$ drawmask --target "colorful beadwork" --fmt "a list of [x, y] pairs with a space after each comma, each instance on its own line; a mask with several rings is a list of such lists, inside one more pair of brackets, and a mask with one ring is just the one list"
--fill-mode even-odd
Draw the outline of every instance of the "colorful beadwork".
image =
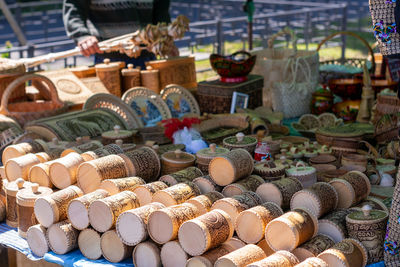
[[374, 32], [374, 36], [380, 38], [382, 42], [390, 44], [391, 42], [391, 34], [396, 32], [397, 31], [395, 23], [389, 25], [385, 27], [382, 21], [376, 23], [373, 30]]
[[391, 3], [395, 3], [397, 1], [395, 0], [388, 0], [385, 2], [390, 4]]
[[390, 241], [385, 240], [384, 245], [385, 252], [387, 252], [392, 255], [395, 255], [399, 253], [399, 249], [397, 243], [398, 242]]

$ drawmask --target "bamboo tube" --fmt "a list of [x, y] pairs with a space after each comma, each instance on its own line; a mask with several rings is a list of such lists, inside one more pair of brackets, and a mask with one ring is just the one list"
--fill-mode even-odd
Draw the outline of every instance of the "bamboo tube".
[[221, 257], [224, 256], [237, 249], [227, 243], [223, 243], [223, 244], [213, 249], [208, 251], [202, 255], [193, 257], [187, 261], [187, 267], [213, 267], [215, 262]]
[[28, 229], [27, 234], [27, 242], [29, 247], [33, 254], [37, 255], [35, 256], [43, 257], [45, 253], [49, 251], [48, 239], [47, 241], [46, 235], [47, 229], [38, 223], [37, 225], [32, 226]]
[[257, 175], [251, 175], [246, 178], [238, 181], [229, 185], [225, 186], [223, 190], [222, 189], [222, 194], [227, 197], [230, 197], [235, 195], [239, 195], [243, 193], [248, 191], [252, 191], [255, 192], [258, 187], [262, 184], [264, 183], [264, 179]]
[[141, 207], [123, 212], [118, 218], [116, 224], [116, 231], [119, 237], [123, 243], [130, 246], [134, 246], [144, 241], [148, 238], [148, 220], [151, 213], [157, 210], [165, 208], [163, 204], [155, 202]]
[[23, 178], [24, 180], [28, 180], [29, 172], [30, 168], [35, 165], [41, 163], [39, 159], [35, 154], [30, 153], [19, 157], [8, 160], [6, 164], [5, 165], [5, 170], [8, 181], [14, 181], [19, 178]]
[[251, 267], [268, 267], [272, 266], [287, 267], [292, 267], [299, 263], [299, 261], [296, 257], [296, 256], [291, 253], [287, 251], [277, 251], [277, 252], [271, 255], [266, 258], [248, 265], [246, 266]]
[[61, 222], [57, 223], [50, 226], [47, 231], [47, 237], [49, 244], [50, 249], [55, 253], [60, 255], [65, 254], [77, 248], [78, 246], [78, 239], [79, 231], [72, 227], [72, 225], [66, 221]]
[[169, 206], [177, 205], [182, 203], [193, 197], [200, 195], [200, 192], [198, 188], [193, 183], [187, 182], [189, 183], [180, 183], [162, 190], [155, 192], [152, 198], [152, 202], [159, 202], [163, 204], [168, 207]]
[[30, 153], [36, 153], [44, 151], [47, 149], [45, 142], [38, 142], [38, 140], [33, 140], [31, 141], [25, 142], [18, 144], [14, 145], [10, 145], [5, 148], [2, 154], [2, 159], [3, 165], [5, 165], [9, 159], [17, 158], [18, 157], [23, 156]]
[[160, 87], [159, 74], [159, 70], [153, 70], [153, 68], [151, 67], [147, 67], [146, 70], [144, 70], [140, 71], [141, 82], [142, 86], [147, 88], [158, 94], [160, 93]]
[[161, 259], [161, 261], [164, 267], [169, 267], [186, 266], [186, 262], [190, 257], [183, 249], [178, 241], [174, 240], [175, 241], [170, 241], [166, 243], [162, 246], [160, 255]]
[[88, 210], [89, 214], [89, 220], [92, 227], [99, 232], [105, 232], [113, 228], [119, 215], [123, 212], [132, 209], [136, 208], [140, 206], [136, 196], [133, 192], [127, 191], [123, 191], [123, 192], [110, 196], [106, 198], [93, 201], [90, 205]]
[[214, 191], [215, 192], [211, 192], [194, 197], [186, 201], [186, 203], [189, 203], [195, 205], [199, 210], [201, 214], [204, 214], [210, 211], [213, 204], [214, 203], [218, 200], [223, 198], [224, 197], [221, 193]]
[[67, 208], [70, 201], [74, 199], [83, 195], [83, 192], [76, 186], [70, 186], [62, 190], [55, 192], [48, 196], [38, 198], [35, 203], [34, 208], [34, 212], [37, 219], [44, 227], [49, 227], [53, 224], [63, 220], [67, 219]]
[[158, 245], [153, 242], [149, 240], [150, 241], [143, 242], [138, 244], [134, 249], [132, 257], [134, 266], [139, 267], [162, 267], [160, 255], [160, 249]]
[[96, 231], [90, 228], [89, 228], [82, 230], [79, 234], [78, 239], [78, 243], [79, 249], [83, 255], [87, 258], [92, 260], [96, 260], [100, 258], [102, 256], [101, 245], [101, 234]]
[[160, 174], [161, 166], [160, 160], [158, 155], [156, 151], [151, 148], [147, 147], [143, 147], [124, 153], [130, 160], [132, 164], [133, 170], [132, 176], [137, 176], [143, 179], [147, 182], [149, 182], [157, 180]]
[[334, 246], [335, 242], [329, 237], [325, 235], [316, 235], [315, 237], [293, 250], [293, 253], [301, 262], [311, 257], [316, 257], [321, 253], [326, 250]]
[[18, 227], [18, 215], [17, 200], [16, 196], [19, 191], [21, 190], [31, 188], [32, 184], [23, 180], [22, 178], [18, 178], [18, 179], [12, 182], [8, 182], [5, 186], [6, 200], [6, 224], [11, 227], [15, 227], [14, 228]]
[[64, 157], [58, 159], [53, 161], [50, 165], [49, 169], [51, 182], [55, 185], [54, 186], [60, 189], [63, 189], [67, 187], [76, 183], [77, 179], [77, 172], [79, 165], [84, 162], [83, 158], [77, 153], [73, 152]]
[[90, 193], [74, 199], [70, 201], [68, 205], [67, 212], [68, 218], [71, 223], [73, 227], [79, 230], [83, 230], [89, 226], [89, 220], [88, 209], [91, 203], [99, 199], [103, 199], [109, 196], [108, 192], [102, 189], [97, 190]]
[[51, 160], [50, 162], [40, 163], [35, 165], [30, 168], [29, 172], [28, 179], [30, 182], [40, 184], [38, 185], [51, 188], [55, 187], [51, 181], [50, 176], [50, 168]]
[[118, 97], [121, 97], [121, 84], [120, 67], [118, 63], [110, 62], [110, 59], [104, 59], [104, 63], [102, 64], [98, 64], [94, 67], [96, 67], [96, 75], [102, 82], [110, 93]]
[[89, 141], [89, 142], [79, 145], [65, 149], [61, 154], [61, 157], [64, 157], [70, 153], [74, 153], [73, 152], [80, 154], [90, 151], [93, 151], [99, 148], [103, 147], [102, 143], [98, 141]]
[[178, 237], [178, 232], [179, 228], [184, 222], [194, 218], [200, 215], [200, 213], [197, 208], [193, 205], [188, 203], [184, 203], [179, 205], [168, 207], [155, 211], [151, 213], [148, 219], [148, 233], [152, 240], [159, 244], [164, 244]]
[[136, 188], [140, 185], [144, 185], [145, 181], [142, 179], [138, 177], [125, 177], [127, 178], [109, 179], [103, 180], [100, 185], [100, 188], [105, 190], [109, 192], [110, 196], [127, 190], [133, 192], [135, 188]]
[[176, 184], [180, 183], [191, 182], [196, 178], [202, 176], [203, 174], [201, 170], [195, 167], [189, 167], [182, 170], [172, 173], [161, 176], [159, 180], [165, 183], [170, 186], [176, 185]]
[[133, 247], [125, 245], [126, 244], [122, 243], [117, 234], [115, 230], [110, 230], [106, 232], [101, 236], [101, 250], [104, 257], [106, 259], [111, 262], [116, 263], [117, 263], [131, 256], [133, 251]]
[[193, 183], [199, 187], [201, 194], [204, 194], [213, 191], [221, 192], [222, 191], [222, 187], [218, 185], [213, 181], [211, 177], [207, 175], [207, 176], [198, 177], [193, 180]]
[[232, 238], [234, 230], [234, 226], [232, 220], [226, 212], [216, 209], [191, 220], [184, 222], [181, 226], [178, 233], [179, 238], [179, 242], [186, 253], [192, 256], [200, 256], [208, 250], [216, 247]]
[[158, 181], [150, 183], [142, 185], [141, 185], [135, 188], [133, 192], [136, 194], [140, 204], [140, 206], [143, 206], [148, 204], [152, 202], [153, 195], [157, 192], [164, 189], [168, 188], [168, 187], [165, 183]]
[[249, 244], [228, 254], [221, 257], [216, 261], [214, 266], [217, 267], [243, 267], [248, 265], [252, 263], [263, 259], [267, 257], [266, 256], [263, 250], [259, 247], [255, 245]]

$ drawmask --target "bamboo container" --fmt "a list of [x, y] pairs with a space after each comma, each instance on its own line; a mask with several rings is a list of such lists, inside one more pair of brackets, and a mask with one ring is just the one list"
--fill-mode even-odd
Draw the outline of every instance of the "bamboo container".
[[215, 183], [221, 186], [225, 186], [234, 182], [242, 178], [248, 177], [253, 172], [254, 166], [254, 161], [252, 157], [249, 152], [243, 149], [236, 149], [229, 152], [223, 156], [216, 157], [212, 159], [209, 165], [209, 174]]
[[193, 197], [200, 195], [200, 191], [193, 183], [187, 182], [189, 183], [180, 183], [162, 190], [158, 191], [154, 193], [152, 198], [152, 202], [158, 202], [163, 204], [168, 207], [169, 206], [177, 205], [182, 203]]
[[103, 199], [111, 195], [107, 191], [102, 189], [99, 189], [92, 192], [82, 196], [74, 199], [69, 202], [67, 210], [67, 215], [69, 220], [75, 229], [82, 230], [89, 226], [89, 220], [88, 209], [91, 203], [99, 199]]
[[28, 245], [33, 254], [34, 254], [39, 257], [43, 257], [45, 253], [49, 252], [49, 248], [48, 241], [46, 235], [47, 229], [38, 223], [37, 225], [32, 226], [28, 229], [27, 233], [27, 237], [26, 237]]
[[184, 203], [182, 204], [164, 208], [160, 210], [155, 211], [151, 213], [148, 219], [148, 233], [152, 240], [159, 244], [164, 244], [169, 241], [176, 239], [178, 236], [178, 231], [180, 227], [184, 222], [195, 218], [199, 216], [200, 214], [199, 210], [193, 205], [188, 203]]
[[125, 245], [126, 244], [122, 243], [117, 234], [115, 230], [110, 230], [102, 234], [100, 244], [102, 253], [105, 259], [111, 262], [116, 263], [117, 263], [131, 256], [133, 251], [133, 247]]
[[293, 196], [290, 203], [291, 210], [303, 207], [310, 211], [318, 218], [336, 209], [338, 204], [338, 195], [335, 188], [331, 185], [323, 182], [319, 182], [314, 184], [310, 187], [297, 192]]
[[9, 159], [16, 158], [31, 153], [36, 153], [46, 151], [48, 148], [44, 142], [40, 140], [31, 140], [33, 141], [28, 141], [18, 144], [14, 145], [10, 145], [5, 148], [2, 154], [2, 159], [3, 165], [5, 165]]
[[345, 209], [339, 209], [325, 216], [321, 219], [318, 222], [319, 225], [318, 234], [322, 234], [328, 236], [333, 239], [336, 243], [341, 242], [347, 236], [346, 221], [346, 217], [350, 212], [351, 214], [351, 210]]
[[54, 191], [49, 188], [45, 187], [41, 187], [37, 184], [31, 184], [31, 186], [27, 188], [19, 190], [16, 195], [17, 208], [18, 226], [18, 233], [20, 237], [26, 238], [26, 233], [29, 228], [30, 227], [38, 223], [34, 214], [34, 204], [36, 200], [40, 197], [46, 196], [50, 195]]
[[349, 153], [342, 156], [341, 161], [342, 166], [351, 166], [355, 165], [362, 166], [366, 168], [367, 167], [368, 159], [366, 155], [357, 154], [351, 153]]
[[[175, 173], [194, 165], [196, 157], [193, 155], [189, 153], [184, 152], [178, 149], [178, 150], [167, 152], [161, 155], [161, 164], [162, 166], [161, 171], [161, 175], [165, 175]], [[197, 175], [199, 176], [203, 175], [202, 173], [201, 175]]]
[[135, 69], [133, 64], [129, 64], [128, 63], [127, 68], [121, 70], [122, 80], [122, 93], [134, 87], [136, 87], [141, 86], [141, 82], [140, 67]]
[[265, 229], [268, 223], [282, 215], [283, 213], [282, 209], [276, 204], [272, 202], [266, 202], [262, 204], [241, 212], [236, 220], [235, 226], [236, 232], [240, 239], [247, 243], [255, 244], [264, 238], [265, 234]]
[[312, 185], [317, 182], [317, 175], [315, 167], [307, 166], [302, 162], [300, 161], [298, 162], [297, 162], [296, 166], [288, 169], [286, 169], [286, 175], [289, 177], [293, 177], [299, 180], [302, 184], [304, 188], [310, 187]]
[[149, 66], [145, 69], [147, 70], [142, 70], [140, 71], [141, 83], [142, 86], [151, 90], [157, 94], [159, 94], [161, 89], [160, 90], [159, 70], [155, 70], [151, 67]]
[[179, 242], [186, 253], [192, 256], [200, 256], [208, 250], [216, 247], [227, 241], [233, 237], [234, 227], [232, 220], [226, 212], [216, 209], [191, 220], [184, 222], [181, 226], [178, 233]]
[[143, 206], [148, 204], [152, 202], [153, 195], [157, 192], [164, 189], [168, 188], [168, 186], [164, 183], [160, 181], [156, 181], [151, 183], [140, 185], [132, 191], [136, 194], [140, 204], [140, 206]]
[[5, 171], [8, 181], [14, 181], [19, 178], [23, 178], [24, 180], [28, 180], [29, 172], [30, 168], [35, 165], [41, 163], [39, 159], [35, 154], [30, 153], [19, 157], [8, 160], [6, 164], [5, 165]]
[[336, 190], [338, 192], [339, 198], [338, 208], [348, 208], [358, 203], [364, 199], [368, 196], [371, 190], [371, 185], [369, 180], [367, 176], [361, 172], [357, 171], [350, 171], [344, 175], [339, 177], [339, 179], [333, 179], [330, 183]]
[[221, 147], [217, 147], [216, 144], [210, 144], [209, 148], [205, 148], [200, 150], [196, 153], [196, 166], [204, 173], [208, 173], [209, 162], [210, 163], [212, 159], [218, 156], [222, 156], [229, 152], [229, 150], [225, 148]]
[[243, 267], [260, 260], [266, 258], [266, 256], [264, 252], [261, 248], [257, 246], [252, 244], [249, 244], [228, 254], [221, 257], [216, 261], [214, 266], [217, 267]]
[[77, 153], [73, 152], [64, 157], [58, 159], [53, 161], [50, 165], [49, 169], [51, 182], [52, 182], [54, 186], [60, 189], [63, 189], [67, 187], [76, 183], [77, 179], [77, 172], [79, 165], [84, 162], [83, 158]]
[[160, 249], [158, 245], [153, 242], [149, 240], [150, 241], [142, 242], [135, 246], [132, 257], [134, 266], [139, 267], [162, 267], [160, 255]]
[[244, 179], [238, 181], [229, 185], [225, 186], [223, 190], [222, 189], [222, 194], [227, 197], [230, 197], [235, 195], [239, 195], [245, 192], [250, 191], [255, 192], [258, 187], [262, 184], [264, 183], [264, 179], [257, 175], [250, 175], [250, 176]]
[[49, 227], [47, 231], [47, 237], [50, 249], [55, 253], [61, 255], [65, 254], [77, 248], [78, 248], [78, 238], [79, 232], [77, 229], [73, 228], [71, 224], [67, 221], [63, 221], [54, 224]]
[[116, 224], [116, 231], [119, 237], [123, 243], [130, 246], [134, 246], [144, 241], [148, 238], [148, 220], [151, 213], [158, 210], [165, 208], [163, 204], [155, 202], [141, 207], [123, 212], [118, 218]]
[[319, 258], [315, 257], [312, 257], [308, 258], [304, 261], [294, 266], [295, 267], [329, 267], [329, 266], [326, 262]]
[[3, 222], [5, 220], [6, 216], [6, 206], [1, 200], [0, 203], [0, 222]]
[[186, 262], [190, 257], [183, 249], [179, 241], [169, 241], [162, 246], [160, 254], [162, 265], [165, 267], [169, 267], [186, 266]]
[[50, 167], [51, 161], [48, 162], [42, 163], [40, 163], [35, 165], [30, 168], [28, 176], [28, 179], [30, 182], [40, 184], [38, 185], [51, 188], [55, 187], [51, 181], [50, 176]]
[[133, 192], [129, 191], [123, 191], [123, 192], [101, 199], [96, 200], [91, 203], [88, 210], [89, 216], [89, 220], [92, 227], [97, 231], [102, 233], [107, 231], [113, 228], [119, 215], [125, 211], [139, 207], [139, 202], [136, 196]]
[[160, 174], [161, 165], [159, 157], [157, 153], [152, 149], [148, 147], [142, 147], [133, 151], [125, 152], [125, 154], [130, 160], [133, 166], [133, 171], [132, 176], [137, 176], [143, 179], [147, 182], [149, 182], [157, 180]]
[[34, 207], [34, 211], [36, 218], [39, 222], [39, 223], [45, 227], [49, 227], [53, 224], [63, 220], [67, 219], [67, 211], [68, 205], [70, 201], [83, 195], [81, 189], [76, 186], [70, 186], [66, 188], [59, 191], [55, 192], [48, 196], [38, 198], [35, 203]]
[[277, 164], [274, 162], [260, 162], [256, 164], [255, 164], [253, 173], [260, 176], [267, 181], [271, 181], [278, 180], [283, 177], [285, 176], [285, 171], [286, 167], [282, 164]]
[[301, 262], [311, 257], [316, 257], [321, 253], [326, 250], [330, 248], [335, 244], [334, 240], [329, 237], [325, 235], [318, 234], [313, 238], [312, 239], [293, 250], [293, 253]]
[[145, 181], [142, 179], [138, 177], [125, 177], [127, 178], [111, 179], [103, 180], [100, 185], [100, 188], [106, 190], [111, 195], [113, 195], [127, 190], [133, 192], [135, 188], [136, 188], [140, 185], [144, 185]]
[[176, 172], [161, 176], [159, 180], [165, 183], [170, 186], [172, 186], [178, 184], [178, 183], [193, 182], [194, 179], [198, 177], [203, 176], [203, 174], [201, 170], [195, 167], [189, 167], [184, 169], [183, 169]]
[[257, 247], [258, 246], [263, 249], [266, 255], [269, 256], [275, 253], [275, 251], [271, 248], [270, 247], [266, 241], [264, 237], [260, 242], [257, 243]]
[[115, 125], [112, 131], [103, 132], [101, 136], [102, 136], [102, 144], [105, 145], [111, 144], [115, 144], [117, 140], [121, 140], [123, 144], [124, 143], [132, 143], [133, 141], [133, 132], [128, 130], [121, 130], [121, 128], [119, 125]]
[[281, 250], [286, 250], [291, 251], [300, 245], [304, 243], [309, 240], [317, 234], [318, 230], [318, 222], [316, 217], [310, 212], [303, 209], [298, 208], [284, 214], [276, 219], [272, 220], [267, 226], [265, 230], [265, 238], [268, 244], [272, 249], [276, 251]]
[[88, 161], [96, 159], [110, 155], [118, 155], [122, 156], [120, 154], [124, 153], [124, 151], [121, 147], [116, 144], [109, 144], [92, 151], [88, 151], [84, 153], [81, 154], [85, 161]]
[[19, 191], [23, 189], [30, 188], [32, 183], [26, 182], [21, 178], [18, 178], [18, 179], [12, 182], [8, 182], [5, 186], [6, 200], [6, 224], [11, 227], [15, 227], [14, 228], [18, 227], [18, 222], [17, 201], [16, 196], [18, 192]]
[[110, 60], [105, 58], [103, 64], [98, 64], [95, 66], [96, 70], [96, 75], [101, 81], [109, 92], [109, 93], [119, 97], [121, 97], [121, 86], [120, 67], [119, 63], [110, 62]]
[[261, 184], [257, 189], [256, 192], [261, 198], [265, 202], [273, 202], [280, 206], [285, 210], [290, 207], [290, 201], [293, 195], [297, 192], [303, 189], [301, 182], [295, 178], [287, 177], [289, 178], [283, 178], [279, 180], [268, 183]]
[[101, 142], [97, 141], [89, 141], [89, 142], [68, 148], [62, 151], [64, 152], [61, 153], [61, 157], [64, 157], [71, 153], [76, 153], [81, 154], [89, 151], [93, 151], [104, 146], [103, 145]]
[[78, 245], [79, 249], [83, 255], [87, 258], [92, 260], [96, 260], [100, 258], [102, 256], [101, 245], [100, 246], [101, 240], [101, 234], [96, 231], [90, 228], [88, 228], [83, 230], [79, 233], [78, 240]]
[[210, 211], [213, 204], [214, 203], [218, 200], [224, 198], [224, 197], [221, 193], [214, 191], [194, 197], [186, 201], [186, 203], [189, 203], [195, 205], [199, 210], [201, 214], [204, 214]]
[[220, 209], [228, 213], [231, 218], [233, 223], [235, 223], [238, 216], [241, 212], [245, 210], [261, 204], [262, 204], [262, 200], [261, 199], [256, 193], [248, 191], [240, 195], [238, 195], [228, 198], [224, 198], [216, 201], [212, 206], [211, 210], [218, 209]]
[[287, 251], [277, 251], [277, 252], [271, 255], [266, 258], [248, 265], [246, 266], [251, 267], [268, 267], [272, 266], [281, 267], [292, 267], [299, 263], [299, 261], [296, 256], [291, 253]]
[[366, 266], [367, 262], [367, 251], [360, 242], [354, 239], [345, 239], [335, 245], [331, 248], [321, 253], [318, 257], [324, 261], [330, 266], [341, 267], [362, 267]]
[[223, 139], [223, 146], [229, 150], [241, 149], [245, 149], [246, 150], [252, 155], [253, 155], [257, 144], [257, 139], [253, 137], [249, 136], [245, 136], [242, 132], [238, 133], [234, 136], [228, 137]]
[[216, 184], [209, 175], [206, 176], [198, 177], [193, 180], [193, 182], [200, 190], [201, 194], [203, 194], [214, 191], [220, 192], [222, 191], [222, 187]]

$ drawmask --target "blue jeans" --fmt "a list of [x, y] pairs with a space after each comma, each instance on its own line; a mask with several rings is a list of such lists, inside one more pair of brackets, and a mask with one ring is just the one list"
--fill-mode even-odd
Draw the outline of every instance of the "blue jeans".
[[146, 68], [145, 62], [151, 61], [156, 59], [156, 56], [152, 53], [145, 50], [143, 50], [139, 58], [131, 58], [129, 57], [125, 54], [121, 54], [117, 52], [98, 54], [95, 55], [95, 64], [99, 64], [103, 63], [104, 59], [109, 58], [111, 62], [119, 61], [123, 61], [127, 64], [133, 64], [135, 68], [136, 67], [139, 66], [143, 69], [147, 69]]

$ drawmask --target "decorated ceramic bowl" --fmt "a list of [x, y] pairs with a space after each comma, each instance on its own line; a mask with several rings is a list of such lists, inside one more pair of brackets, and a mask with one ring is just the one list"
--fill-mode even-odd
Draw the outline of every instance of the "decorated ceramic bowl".
[[250, 53], [243, 51], [239, 51], [229, 56], [224, 56], [216, 54], [212, 54], [210, 57], [210, 62], [213, 69], [215, 71], [221, 76], [221, 80], [225, 80], [229, 79], [234, 80], [240, 79], [245, 80], [247, 75], [250, 73], [254, 66], [256, 61], [256, 56], [252, 56]]

